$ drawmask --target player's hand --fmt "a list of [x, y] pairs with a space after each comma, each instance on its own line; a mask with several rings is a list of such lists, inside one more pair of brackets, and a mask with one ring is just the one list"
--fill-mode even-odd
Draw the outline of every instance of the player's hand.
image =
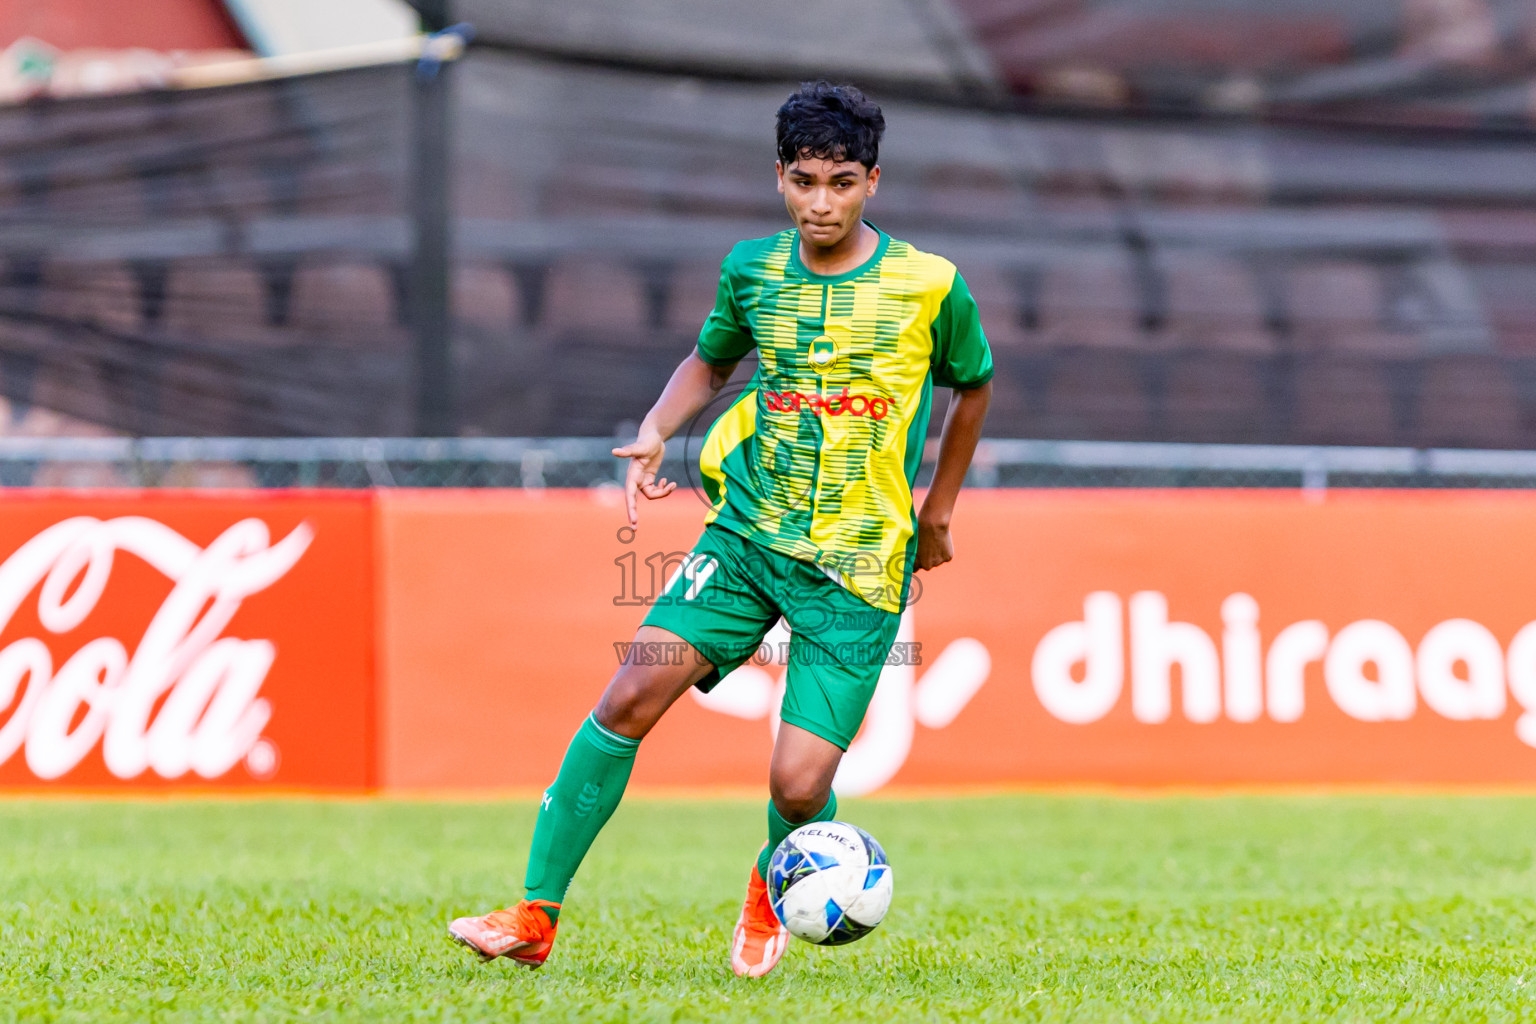
[[927, 516], [920, 513], [918, 520], [918, 545], [916, 563], [916, 570], [929, 570], [952, 560], [954, 556], [953, 542], [950, 534], [948, 517]]
[[642, 430], [636, 441], [612, 450], [613, 456], [631, 459], [626, 475], [625, 488], [626, 505], [629, 523], [632, 528], [638, 527], [637, 492], [652, 500], [663, 498], [676, 489], [677, 483], [663, 478], [658, 479], [656, 475], [664, 457], [665, 443], [659, 434], [651, 430]]

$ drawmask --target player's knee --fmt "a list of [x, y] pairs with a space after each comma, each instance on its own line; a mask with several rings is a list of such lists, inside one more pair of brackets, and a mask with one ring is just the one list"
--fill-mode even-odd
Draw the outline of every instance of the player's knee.
[[595, 713], [598, 722], [607, 728], [626, 736], [638, 737], [643, 735], [653, 723], [650, 719], [648, 693], [641, 681], [632, 674], [620, 673], [610, 683], [604, 692]]
[[658, 693], [658, 689], [665, 689], [651, 673], [626, 667], [616, 674], [606, 688], [596, 710], [596, 718], [604, 727], [631, 738], [642, 738], [656, 722], [669, 704], [665, 694]]
[[808, 821], [825, 807], [830, 797], [830, 789], [818, 780], [797, 778], [777, 779], [770, 779], [770, 792], [776, 811], [787, 821], [793, 823]]

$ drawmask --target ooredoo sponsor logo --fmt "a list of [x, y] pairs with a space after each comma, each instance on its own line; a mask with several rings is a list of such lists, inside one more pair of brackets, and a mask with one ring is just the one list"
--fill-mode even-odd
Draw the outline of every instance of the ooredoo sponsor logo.
[[1219, 640], [1196, 624], [1172, 620], [1165, 594], [1142, 590], [1125, 601], [1115, 592], [1094, 592], [1085, 596], [1082, 619], [1058, 625], [1046, 633], [1034, 650], [1031, 669], [1034, 690], [1044, 709], [1061, 721], [1085, 725], [1101, 719], [1120, 702], [1129, 679], [1131, 714], [1148, 725], [1168, 721], [1173, 711], [1173, 668], [1179, 669], [1182, 715], [1191, 722], [1253, 722], [1265, 716], [1277, 722], [1297, 722], [1306, 712], [1305, 676], [1309, 665], [1319, 665], [1328, 697], [1345, 715], [1365, 723], [1412, 719], [1421, 704], [1444, 718], [1459, 721], [1501, 718], [1511, 696], [1523, 712], [1514, 725], [1519, 740], [1536, 747], [1536, 621], [1517, 631], [1506, 649], [1489, 628], [1467, 618], [1448, 618], [1429, 629], [1415, 644], [1389, 622], [1370, 618], [1353, 621], [1333, 632], [1319, 619], [1285, 624], [1266, 644], [1259, 628], [1260, 603], [1248, 593], [1233, 593], [1221, 603], [1222, 632]]
[[793, 412], [808, 411], [815, 415], [827, 414], [832, 416], [849, 415], [858, 417], [868, 415], [871, 419], [880, 420], [887, 416], [892, 403], [888, 398], [851, 393], [846, 385], [841, 392], [825, 395], [793, 391], [764, 391], [764, 398], [767, 409], [776, 412]]
[[106, 520], [83, 516], [67, 519], [36, 534], [0, 565], [0, 631], [7, 627], [28, 597], [37, 590], [37, 617], [45, 631], [58, 637], [71, 636], [104, 598], [119, 551], [141, 559], [174, 583], [131, 653], [120, 639], [105, 636], [89, 639], [55, 670], [52, 649], [40, 636], [21, 637], [0, 650], [0, 715], [0, 765], [21, 752], [30, 771], [41, 779], [56, 779], [76, 767], [99, 743], [107, 771], [125, 781], [150, 770], [169, 780], [191, 773], [206, 779], [218, 778], [257, 750], [273, 708], [259, 693], [277, 654], [272, 641], [221, 636], [244, 599], [277, 583], [298, 561], [313, 542], [314, 530], [304, 523], [274, 544], [263, 521], [251, 517], [233, 524], [204, 549], [158, 521], [133, 515]]

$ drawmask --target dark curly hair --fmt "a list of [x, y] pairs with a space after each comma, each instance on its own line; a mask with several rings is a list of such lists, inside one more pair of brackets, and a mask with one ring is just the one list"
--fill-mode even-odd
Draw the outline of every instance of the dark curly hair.
[[877, 164], [879, 143], [886, 125], [880, 107], [851, 85], [836, 85], [820, 80], [805, 83], [778, 109], [776, 117], [777, 155], [786, 167], [802, 156], [826, 160], [859, 162], [870, 170]]

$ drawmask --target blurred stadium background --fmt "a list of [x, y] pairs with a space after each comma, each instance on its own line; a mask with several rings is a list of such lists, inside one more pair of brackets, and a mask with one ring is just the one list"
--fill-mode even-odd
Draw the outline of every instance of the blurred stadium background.
[[[858, 80], [888, 105], [893, 129], [882, 157], [890, 178], [871, 213], [885, 229], [954, 258], [980, 300], [999, 366], [989, 433], [993, 438], [1523, 450], [1536, 448], [1536, 198], [1531, 153], [1536, 16], [1521, 0], [1260, 3], [1190, 0], [863, 0], [847, 14], [870, 29], [855, 42], [811, 38], [788, 5], [681, 0], [643, 4], [460, 1], [450, 16], [475, 25], [474, 48], [430, 79], [405, 60], [207, 88], [195, 69], [240, 53], [313, 56], [313, 67], [368, 61], [367, 50], [323, 55], [323, 48], [407, 37], [415, 13], [383, 0], [326, 5], [323, 17], [291, 3], [162, 1], [132, 17], [95, 4], [37, 0], [7, 14], [0, 125], [0, 379], [10, 436], [609, 437], [640, 418], [711, 303], [719, 256], [735, 239], [775, 231], [784, 217], [768, 181], [770, 117], [785, 83], [812, 73]], [[266, 485], [286, 472], [256, 457], [223, 460], [206, 478]], [[505, 470], [455, 482], [520, 483], [517, 469]], [[1179, 453], [1109, 451], [1101, 458], [1168, 460]], [[447, 25], [445, 5], [423, 4], [429, 28]], [[98, 482], [135, 482], [104, 464]]]
[[[0, 1020], [365, 1018], [742, 1019], [807, 1016], [808, 999], [842, 1019], [1528, 1019], [1536, 761], [1536, 196], [1536, 7], [1527, 0], [846, 0], [835, 8], [761, 0], [0, 0], [0, 611], [0, 791], [0, 857]], [[875, 940], [781, 969], [774, 984], [734, 1003], [721, 956], [743, 857], [757, 846], [776, 677], [755, 665], [710, 699], [684, 699], [645, 743], [636, 788], [686, 786], [691, 800], [620, 811], [564, 934], [571, 959], [521, 988], [439, 949], [442, 920], [516, 895], [482, 851], [525, 846], [533, 802], [665, 568], [696, 536], [702, 510], [687, 499], [647, 505], [640, 543], [618, 531], [612, 441], [628, 436], [694, 338], [730, 244], [786, 225], [771, 179], [773, 111], [804, 77], [855, 81], [884, 105], [889, 124], [874, 222], [957, 263], [979, 301], [997, 365], [993, 406], [957, 521], [961, 557], [924, 581], [902, 636], [926, 643], [923, 665], [889, 670], [838, 782], [856, 818], [881, 835], [899, 871], [897, 911]], [[1515, 785], [1503, 796], [1017, 794], [958, 800], [959, 790], [1061, 784]], [[143, 803], [31, 800], [69, 790], [384, 794], [400, 800]], [[148, 631], [218, 571], [226, 637], [182, 621], [184, 647], [155, 647]], [[678, 444], [665, 472], [688, 480], [689, 445]], [[452, 803], [469, 790], [522, 803]], [[128, 673], [142, 716], [113, 691]]]

